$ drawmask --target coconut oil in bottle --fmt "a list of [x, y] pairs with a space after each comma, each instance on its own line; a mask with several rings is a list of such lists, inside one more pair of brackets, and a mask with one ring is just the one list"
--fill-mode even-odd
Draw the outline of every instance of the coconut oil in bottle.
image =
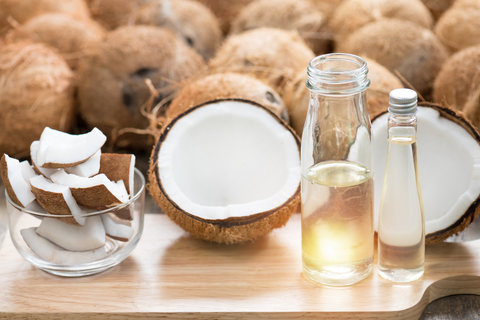
[[387, 162], [379, 214], [378, 235], [378, 272], [384, 278], [394, 282], [409, 282], [420, 278], [424, 272], [425, 248], [424, 225], [424, 215], [417, 160], [416, 131], [416, 124], [417, 96], [413, 90], [405, 89], [398, 89], [390, 92], [390, 105], [389, 112]]

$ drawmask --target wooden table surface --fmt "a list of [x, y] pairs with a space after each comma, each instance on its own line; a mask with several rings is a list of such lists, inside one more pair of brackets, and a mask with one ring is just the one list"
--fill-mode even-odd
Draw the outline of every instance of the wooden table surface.
[[375, 269], [373, 275], [353, 286], [337, 288], [318, 285], [307, 280], [302, 274], [300, 236], [300, 217], [296, 214], [286, 226], [252, 243], [232, 246], [220, 245], [197, 240], [187, 234], [164, 215], [158, 214], [146, 215], [144, 235], [132, 255], [119, 265], [98, 275], [80, 278], [62, 278], [48, 274], [32, 266], [19, 255], [8, 238], [0, 243], [0, 318], [14, 319], [27, 317], [35, 319], [93, 319], [169, 318], [174, 319], [290, 319], [295, 318], [310, 319], [418, 319], [428, 304], [436, 299], [453, 294], [471, 294], [480, 295], [480, 240], [462, 243], [444, 243], [427, 247], [426, 274], [421, 279], [409, 284], [394, 284], [379, 277]]

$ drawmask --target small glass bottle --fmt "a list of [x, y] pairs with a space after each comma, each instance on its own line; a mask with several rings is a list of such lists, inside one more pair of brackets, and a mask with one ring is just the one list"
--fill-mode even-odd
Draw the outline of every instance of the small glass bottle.
[[416, 139], [417, 141], [417, 95], [415, 91], [408, 89], [397, 89], [390, 92], [390, 99], [388, 125], [388, 143], [386, 169], [380, 206], [378, 230], [378, 271], [383, 278], [395, 282], [409, 282], [420, 278], [424, 272], [425, 249], [424, 212], [418, 169]]
[[369, 85], [368, 69], [365, 61], [359, 57], [348, 54], [328, 54], [314, 58], [307, 68], [308, 78], [306, 84], [310, 92], [309, 108], [302, 136], [301, 160], [302, 170], [301, 196], [302, 206], [302, 253], [303, 269], [306, 276], [315, 281], [323, 284], [337, 286], [353, 284], [367, 277], [372, 272], [374, 248], [373, 211], [373, 186], [371, 125], [366, 102], [365, 92]]

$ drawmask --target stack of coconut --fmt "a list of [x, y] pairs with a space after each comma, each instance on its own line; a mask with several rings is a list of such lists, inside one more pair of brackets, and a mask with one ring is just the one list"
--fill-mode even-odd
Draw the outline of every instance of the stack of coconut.
[[[28, 154], [28, 147], [45, 126], [67, 131], [74, 130], [74, 120], [83, 119], [87, 128], [98, 127], [108, 136], [108, 144], [149, 152], [153, 146], [150, 173], [150, 189], [162, 209], [181, 226], [199, 238], [228, 243], [252, 240], [284, 224], [296, 209], [300, 197], [299, 180], [299, 142], [308, 107], [309, 93], [305, 86], [307, 64], [317, 55], [336, 51], [360, 55], [367, 60], [371, 85], [367, 92], [368, 109], [372, 120], [388, 108], [388, 93], [395, 88], [408, 87], [417, 90], [421, 99], [464, 111], [474, 124], [480, 125], [480, 18], [480, 6], [478, 0], [404, 0], [244, 0], [240, 1], [208, 0], [41, 0], [1, 0], [0, 5], [0, 32], [4, 35], [0, 48], [0, 135], [0, 152], [21, 156]], [[471, 139], [478, 140], [476, 132], [462, 114], [442, 108], [438, 117], [461, 125]], [[436, 239], [443, 239], [460, 229], [441, 225], [431, 233], [441, 233]], [[461, 209], [461, 227], [467, 226], [479, 212], [467, 205], [473, 213], [464, 216], [467, 210]], [[478, 195], [470, 194], [470, 205]]]

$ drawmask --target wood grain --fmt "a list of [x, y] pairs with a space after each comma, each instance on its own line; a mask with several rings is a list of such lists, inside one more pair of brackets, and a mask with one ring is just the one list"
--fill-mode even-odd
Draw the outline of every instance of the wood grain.
[[32, 266], [17, 253], [10, 240], [6, 239], [0, 249], [0, 318], [13, 319], [28, 317], [35, 319], [152, 319], [156, 318], [177, 319], [312, 319], [418, 319], [427, 305], [436, 299], [453, 294], [471, 294], [480, 295], [480, 240], [463, 243], [444, 243], [427, 247], [426, 272], [421, 279], [409, 284], [394, 284], [379, 277], [375, 269], [373, 275], [353, 286], [338, 288], [322, 286], [309, 281], [302, 275], [300, 235], [300, 217], [296, 214], [285, 227], [253, 243], [232, 246], [213, 244], [194, 239], [173, 223], [164, 215], [146, 215], [144, 236], [133, 254], [118, 266], [98, 275], [88, 277], [69, 279], [50, 275]]

